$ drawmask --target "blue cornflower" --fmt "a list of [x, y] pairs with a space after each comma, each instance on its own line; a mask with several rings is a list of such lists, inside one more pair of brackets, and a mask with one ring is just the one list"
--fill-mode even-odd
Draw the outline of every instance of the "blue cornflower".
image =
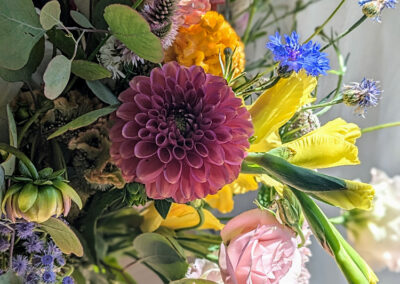
[[53, 256], [55, 258], [60, 257], [58, 256], [62, 256], [62, 253], [60, 249], [56, 246], [54, 242], [50, 241], [49, 241], [47, 245], [47, 248], [46, 253]]
[[53, 271], [45, 271], [42, 276], [42, 278], [43, 282], [48, 283], [54, 283], [56, 279], [56, 275], [55, 274]]
[[53, 265], [54, 259], [52, 255], [46, 254], [41, 257], [41, 264], [48, 267], [52, 267]]
[[266, 47], [271, 50], [274, 56], [274, 60], [280, 62], [280, 67], [284, 68], [285, 70], [298, 72], [302, 69], [304, 69], [308, 75], [317, 76], [326, 74], [326, 71], [330, 69], [329, 60], [326, 53], [320, 52], [320, 44], [310, 41], [305, 44], [299, 44], [299, 36], [294, 30], [291, 36], [284, 34], [285, 44], [282, 43], [282, 39], [280, 34], [276, 32], [275, 36], [269, 36], [270, 41], [267, 43]]
[[343, 100], [346, 105], [353, 106], [357, 106], [355, 112], [363, 116], [366, 113], [366, 109], [370, 107], [375, 107], [378, 103], [382, 93], [378, 86], [379, 82], [364, 78], [360, 83], [356, 82], [350, 83], [349, 85], [345, 85], [343, 91]]
[[44, 242], [42, 240], [41, 241], [37, 235], [34, 234], [24, 242], [23, 245], [28, 253], [38, 253], [42, 251], [44, 246]]
[[375, 21], [380, 22], [381, 22], [381, 13], [384, 8], [390, 8], [394, 9], [397, 3], [398, 3], [397, 0], [359, 0], [358, 2], [359, 4], [362, 8], [363, 13], [368, 17], [373, 17]]
[[72, 277], [68, 276], [67, 276], [63, 278], [62, 283], [63, 284], [74, 284], [74, 281]]
[[27, 257], [20, 255], [16, 255], [18, 256], [13, 257], [13, 261], [12, 266], [13, 271], [19, 275], [24, 275], [28, 267], [28, 261]]
[[9, 244], [8, 240], [1, 238], [0, 239], [0, 252], [4, 252], [8, 250], [10, 246], [10, 242]]
[[22, 239], [26, 239], [32, 236], [33, 232], [34, 227], [35, 229], [35, 225], [34, 223], [26, 222], [24, 223], [18, 223], [15, 225], [16, 233], [17, 231], [17, 236]]

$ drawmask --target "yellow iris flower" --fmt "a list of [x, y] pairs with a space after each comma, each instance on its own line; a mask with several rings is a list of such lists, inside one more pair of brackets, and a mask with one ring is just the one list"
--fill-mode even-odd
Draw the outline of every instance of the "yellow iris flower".
[[[143, 232], [152, 232], [156, 230], [161, 226], [166, 227], [173, 230], [191, 227], [195, 226], [200, 222], [200, 218], [195, 208], [191, 206], [185, 204], [181, 204], [173, 203], [166, 218], [164, 219], [160, 216], [155, 207], [153, 203], [145, 209], [141, 214], [144, 218], [144, 219], [140, 227]], [[209, 210], [203, 209], [204, 219], [204, 223], [198, 229], [209, 229], [220, 230], [224, 227], [220, 222]]]
[[[361, 136], [360, 128], [352, 123], [348, 123], [342, 119], [338, 118], [311, 132], [291, 142], [282, 144], [278, 132], [279, 128], [289, 121], [302, 106], [315, 100], [311, 95], [317, 83], [316, 78], [311, 76], [307, 76], [305, 72], [293, 73], [288, 79], [280, 79], [277, 84], [263, 93], [249, 109], [252, 119], [255, 140], [248, 152], [267, 152], [278, 147], [289, 150], [290, 154], [287, 160], [293, 164], [312, 169], [333, 167], [335, 166], [359, 164], [358, 149], [355, 145], [356, 139]], [[233, 195], [257, 189], [256, 185], [248, 187], [242, 180], [246, 180], [247, 184], [255, 182], [262, 182], [270, 186], [274, 186], [279, 193], [284, 186], [267, 175], [258, 175], [240, 174], [238, 179], [225, 187], [215, 195], [208, 196], [204, 199], [213, 207], [224, 213], [230, 212], [233, 208]], [[357, 208], [366, 209], [370, 208], [374, 192], [372, 187], [367, 184], [345, 181], [350, 185], [345, 194], [341, 191], [319, 194], [315, 194], [315, 196], [337, 206], [347, 209]]]

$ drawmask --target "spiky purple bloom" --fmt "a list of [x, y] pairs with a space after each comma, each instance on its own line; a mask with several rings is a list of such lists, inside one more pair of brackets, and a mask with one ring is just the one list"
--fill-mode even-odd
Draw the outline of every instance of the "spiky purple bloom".
[[0, 239], [0, 252], [4, 252], [8, 250], [10, 246], [10, 244], [8, 240], [1, 238]]
[[153, 69], [149, 77], [137, 76], [130, 83], [130, 88], [120, 94], [121, 105], [116, 112], [116, 122], [110, 132], [112, 143], [110, 153], [117, 166], [121, 168], [124, 177], [127, 182], [137, 181], [145, 184], [147, 196], [156, 199], [163, 199], [171, 197], [177, 202], [183, 203], [215, 193], [225, 185], [230, 183], [236, 179], [249, 144], [248, 140], [253, 131], [249, 113], [223, 78], [205, 73], [201, 67], [193, 66], [189, 68], [181, 66], [175, 62], [169, 62], [162, 67]]
[[72, 277], [68, 276], [67, 276], [63, 278], [62, 283], [63, 284], [74, 284], [74, 281]]
[[274, 56], [274, 60], [279, 62], [281, 67], [285, 68], [288, 71], [293, 71], [298, 72], [302, 69], [304, 69], [308, 75], [316, 76], [323, 75], [330, 69], [329, 60], [326, 53], [320, 52], [320, 44], [309, 41], [305, 44], [299, 43], [299, 35], [293, 30], [291, 37], [285, 34], [284, 36], [286, 43], [282, 43], [282, 39], [280, 34], [276, 32], [275, 36], [269, 36], [270, 41], [267, 43], [266, 47], [271, 50]]
[[34, 227], [35, 229], [35, 224], [30, 222], [25, 222], [23, 223], [17, 223], [15, 226], [15, 228], [17, 235], [20, 239], [26, 239], [32, 236], [33, 232]]
[[41, 241], [37, 235], [34, 234], [24, 242], [23, 245], [28, 253], [38, 253], [42, 251], [44, 246], [44, 242], [42, 240]]
[[60, 249], [56, 246], [54, 242], [50, 241], [47, 245], [46, 253], [52, 256], [54, 257], [52, 258], [56, 258], [63, 255]]
[[62, 256], [58, 256], [56, 257], [56, 261], [58, 265], [59, 266], [64, 266], [66, 263], [65, 258]]
[[28, 267], [29, 262], [27, 257], [22, 255], [16, 255], [13, 259], [12, 266], [12, 270], [19, 275], [24, 275]]
[[37, 273], [33, 272], [32, 272], [28, 274], [25, 279], [26, 282], [24, 283], [29, 284], [35, 284], [39, 283], [40, 277]]
[[56, 279], [56, 275], [55, 274], [53, 271], [45, 271], [42, 276], [42, 278], [43, 282], [48, 283], [54, 283]]
[[0, 223], [0, 235], [7, 236], [9, 236], [11, 233], [13, 231], [6, 226]]
[[54, 259], [52, 255], [46, 254], [41, 257], [41, 264], [45, 266], [52, 267], [54, 262]]
[[380, 22], [381, 22], [381, 15], [382, 11], [386, 8], [389, 8], [394, 9], [399, 1], [395, 0], [359, 0], [358, 2], [361, 7], [364, 14], [369, 17], [373, 17], [375, 21]]
[[369, 79], [364, 78], [360, 83], [357, 82], [353, 82], [349, 84], [344, 86], [343, 93], [343, 97], [344, 103], [350, 106], [356, 106], [355, 112], [363, 116], [366, 112], [367, 108], [374, 107], [378, 104], [382, 93], [378, 86], [379, 82]]

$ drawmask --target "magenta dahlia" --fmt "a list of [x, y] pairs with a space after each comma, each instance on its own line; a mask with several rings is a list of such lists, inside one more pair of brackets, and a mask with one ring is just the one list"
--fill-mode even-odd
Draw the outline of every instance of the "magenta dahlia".
[[214, 194], [226, 184], [230, 183], [236, 179], [249, 144], [248, 140], [253, 131], [249, 113], [243, 105], [241, 99], [235, 97], [234, 93], [223, 78], [207, 74], [201, 67], [193, 66], [189, 68], [181, 66], [175, 62], [169, 62], [162, 67], [153, 69], [149, 77], [137, 76], [130, 83], [130, 88], [121, 93], [119, 98], [122, 103], [116, 112], [116, 121], [110, 132], [112, 142], [111, 157], [122, 171], [124, 177], [127, 182], [137, 181], [145, 184], [147, 195], [154, 199], [163, 199], [171, 197], [177, 202], [182, 203]]

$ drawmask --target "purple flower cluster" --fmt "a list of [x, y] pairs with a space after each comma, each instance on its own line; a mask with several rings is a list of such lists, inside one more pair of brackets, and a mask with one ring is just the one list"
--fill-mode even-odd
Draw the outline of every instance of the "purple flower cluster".
[[293, 71], [298, 72], [303, 69], [309, 75], [315, 76], [324, 75], [330, 69], [329, 60], [326, 53], [320, 52], [320, 44], [309, 41], [304, 44], [299, 43], [299, 36], [294, 30], [291, 35], [292, 36], [284, 35], [286, 43], [282, 43], [282, 39], [280, 34], [276, 32], [275, 36], [269, 36], [270, 41], [267, 43], [266, 47], [271, 50], [274, 56], [274, 60], [280, 62], [280, 67], [287, 71]]

